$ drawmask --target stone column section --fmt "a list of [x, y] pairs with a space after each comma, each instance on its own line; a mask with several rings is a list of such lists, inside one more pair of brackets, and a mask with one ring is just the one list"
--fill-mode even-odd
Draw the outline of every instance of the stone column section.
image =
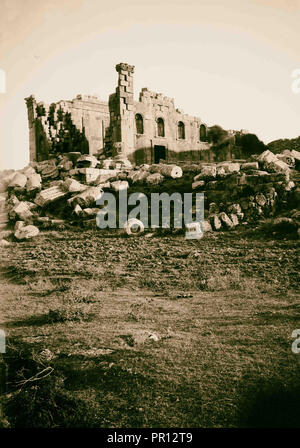
[[125, 158], [134, 151], [135, 147], [134, 140], [134, 109], [133, 86], [133, 80], [134, 66], [131, 66], [125, 63], [121, 63], [115, 66], [118, 73], [118, 86], [116, 89], [116, 93], [110, 96], [109, 103], [113, 147], [115, 156], [120, 159]]
[[29, 154], [30, 162], [37, 161], [36, 137], [35, 120], [37, 116], [36, 112], [36, 108], [37, 104], [34, 95], [29, 96], [31, 97], [25, 98], [25, 99], [27, 107], [28, 123], [29, 127]]

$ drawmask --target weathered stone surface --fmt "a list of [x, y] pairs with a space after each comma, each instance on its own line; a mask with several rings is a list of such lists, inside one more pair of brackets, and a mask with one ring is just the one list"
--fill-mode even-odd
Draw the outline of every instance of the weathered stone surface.
[[193, 191], [195, 189], [201, 188], [205, 186], [205, 181], [201, 180], [199, 181], [198, 181], [192, 183], [192, 187]]
[[94, 168], [79, 168], [79, 173], [83, 175], [84, 177], [84, 181], [88, 184], [95, 181], [99, 177], [100, 171], [100, 169]]
[[210, 180], [215, 178], [217, 173], [216, 165], [204, 165], [201, 170], [201, 171], [198, 175], [194, 177], [194, 180], [195, 182], [201, 180]]
[[216, 173], [217, 177], [221, 177], [221, 178], [226, 176], [226, 172], [225, 167], [221, 166], [217, 166], [216, 169]]
[[35, 190], [37, 191], [41, 189], [41, 178], [40, 174], [35, 173], [30, 175], [29, 176], [26, 183], [26, 188], [27, 192], [35, 191]]
[[234, 227], [240, 224], [239, 223], [239, 222], [237, 214], [232, 213], [228, 215], [230, 216], [229, 217]]
[[99, 208], [84, 208], [82, 211], [81, 215], [84, 217], [90, 217], [88, 218], [95, 217], [97, 215], [100, 210]]
[[141, 183], [145, 181], [145, 180], [149, 174], [150, 173], [146, 170], [139, 170], [137, 171], [132, 171], [127, 177], [133, 184], [137, 183]]
[[230, 218], [228, 216], [225, 212], [221, 212], [218, 216], [224, 226], [229, 229], [234, 227], [234, 225]]
[[20, 229], [25, 226], [25, 222], [23, 221], [16, 221], [14, 228], [14, 231], [16, 231]]
[[99, 174], [97, 178], [94, 183], [94, 185], [99, 185], [99, 184], [107, 182], [108, 180], [112, 181], [112, 180], [116, 179], [119, 174], [119, 170], [109, 169], [99, 169]]
[[23, 201], [15, 205], [9, 213], [9, 217], [10, 215], [11, 219], [15, 219], [17, 218], [24, 221], [32, 218], [33, 215], [30, 209], [30, 203]]
[[43, 207], [63, 197], [67, 194], [66, 192], [62, 190], [60, 186], [54, 186], [47, 189], [41, 191], [36, 197], [34, 201], [36, 205]]
[[155, 174], [150, 174], [146, 179], [146, 183], [149, 185], [157, 185], [163, 182], [164, 178], [164, 176], [159, 173], [153, 173]]
[[258, 162], [262, 163], [263, 165], [267, 165], [272, 162], [274, 162], [278, 160], [277, 158], [271, 151], [267, 150], [266, 150], [257, 157]]
[[95, 187], [89, 187], [85, 190], [79, 194], [69, 199], [68, 202], [69, 205], [73, 205], [74, 207], [78, 204], [79, 205], [83, 208], [87, 208], [94, 205], [96, 202], [96, 200], [101, 198], [104, 192], [103, 191], [99, 186]]
[[271, 171], [275, 173], [284, 173], [288, 174], [290, 170], [289, 166], [285, 162], [280, 160], [276, 160], [268, 164], [267, 167], [268, 171]]
[[285, 162], [288, 166], [290, 168], [295, 168], [295, 158], [293, 156], [286, 154], [277, 154], [277, 160]]
[[5, 247], [10, 246], [10, 244], [7, 240], [3, 239], [0, 240], [0, 245], [1, 247]]
[[232, 173], [239, 172], [240, 170], [240, 164], [235, 162], [221, 162], [217, 164], [217, 168], [220, 167], [224, 168], [226, 174], [227, 173]]
[[218, 215], [215, 214], [210, 217], [210, 221], [212, 226], [214, 230], [220, 230], [222, 226], [221, 220], [219, 219]]
[[262, 193], [258, 193], [257, 195], [256, 193], [255, 199], [258, 205], [262, 207], [266, 205], [267, 201], [267, 200], [264, 194]]
[[58, 177], [59, 173], [58, 169], [57, 169], [56, 165], [49, 165], [42, 169], [41, 174], [42, 178], [45, 179], [54, 179]]
[[77, 167], [80, 168], [95, 168], [97, 165], [99, 163], [97, 158], [91, 155], [81, 155], [77, 160]]
[[76, 192], [80, 192], [86, 189], [87, 187], [76, 180], [71, 178], [66, 178], [61, 187], [62, 189], [63, 190], [70, 193]]
[[210, 232], [212, 231], [212, 227], [209, 221], [207, 220], [203, 220], [201, 223], [203, 232]]
[[65, 157], [59, 162], [58, 168], [64, 171], [69, 171], [73, 169], [73, 163], [69, 158]]
[[39, 230], [36, 226], [30, 225], [26, 226], [23, 226], [17, 230], [15, 231], [14, 236], [19, 240], [29, 239], [34, 237], [38, 235], [39, 234]]
[[27, 166], [20, 170], [18, 171], [23, 174], [27, 177], [27, 178], [33, 174], [36, 174], [35, 170], [31, 165], [27, 165]]
[[79, 216], [81, 214], [82, 210], [82, 207], [81, 209], [80, 205], [77, 204], [74, 209], [73, 212], [75, 215]]
[[25, 187], [27, 180], [27, 179], [26, 175], [19, 172], [17, 172], [12, 179], [9, 184], [8, 187], [11, 188], [15, 189], [15, 188], [19, 189], [23, 189]]
[[128, 189], [129, 187], [129, 185], [127, 181], [114, 181], [116, 182], [111, 182], [111, 187], [114, 191], [119, 192], [117, 191]]
[[150, 166], [150, 172], [153, 173], [159, 173], [166, 177], [168, 177], [173, 178], [173, 179], [182, 177], [182, 170], [179, 166], [175, 165], [165, 164], [154, 164]]
[[259, 166], [258, 162], [245, 162], [247, 163], [243, 163], [240, 168], [243, 171], [255, 170], [259, 170]]

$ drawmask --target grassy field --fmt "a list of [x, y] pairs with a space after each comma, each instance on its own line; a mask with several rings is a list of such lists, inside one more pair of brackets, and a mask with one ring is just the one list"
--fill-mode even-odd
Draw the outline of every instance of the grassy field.
[[300, 378], [299, 374], [300, 356], [291, 352], [292, 331], [300, 326], [299, 284], [298, 241], [258, 234], [254, 229], [208, 234], [199, 241], [187, 240], [181, 235], [127, 238], [94, 230], [72, 230], [43, 232], [32, 241], [17, 243], [2, 249], [0, 327], [6, 330], [8, 347], [4, 357], [7, 373], [6, 393], [2, 398], [2, 414], [0, 426], [27, 427], [196, 427], [299, 426]]

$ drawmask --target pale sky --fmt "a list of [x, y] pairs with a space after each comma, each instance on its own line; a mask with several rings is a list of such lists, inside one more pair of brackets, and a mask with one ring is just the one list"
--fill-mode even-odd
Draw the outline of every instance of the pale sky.
[[6, 79], [6, 93], [0, 93], [0, 168], [20, 168], [28, 163], [28, 134], [27, 113], [24, 98], [32, 94], [47, 103], [72, 99], [78, 94], [97, 94], [106, 102], [110, 93], [114, 92], [117, 82], [116, 63], [125, 62], [135, 66], [135, 101], [142, 86], [175, 99], [175, 105], [186, 113], [200, 117], [209, 125], [218, 124], [227, 129], [246, 129], [258, 135], [265, 143], [280, 138], [293, 138], [300, 135], [300, 94], [292, 91], [292, 72], [300, 67], [300, 0], [110, 0], [0, 0], [0, 78], [4, 70]]

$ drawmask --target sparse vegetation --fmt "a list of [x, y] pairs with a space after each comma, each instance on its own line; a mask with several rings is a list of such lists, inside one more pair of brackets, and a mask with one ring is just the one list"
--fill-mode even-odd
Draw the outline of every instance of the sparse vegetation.
[[[42, 233], [36, 240], [17, 244], [3, 263], [2, 275], [1, 326], [8, 333], [8, 349], [5, 359], [8, 369], [7, 393], [2, 401], [3, 411], [2, 426], [25, 427], [193, 427], [296, 426], [294, 405], [300, 397], [298, 357], [291, 352], [291, 333], [299, 324], [299, 311], [297, 253], [299, 241], [283, 238], [275, 239], [271, 233], [262, 233], [251, 229], [207, 234], [199, 241], [187, 240], [181, 235], [168, 235], [156, 237], [122, 238], [98, 230], [51, 232]], [[160, 335], [157, 339], [143, 336], [148, 333]]]

